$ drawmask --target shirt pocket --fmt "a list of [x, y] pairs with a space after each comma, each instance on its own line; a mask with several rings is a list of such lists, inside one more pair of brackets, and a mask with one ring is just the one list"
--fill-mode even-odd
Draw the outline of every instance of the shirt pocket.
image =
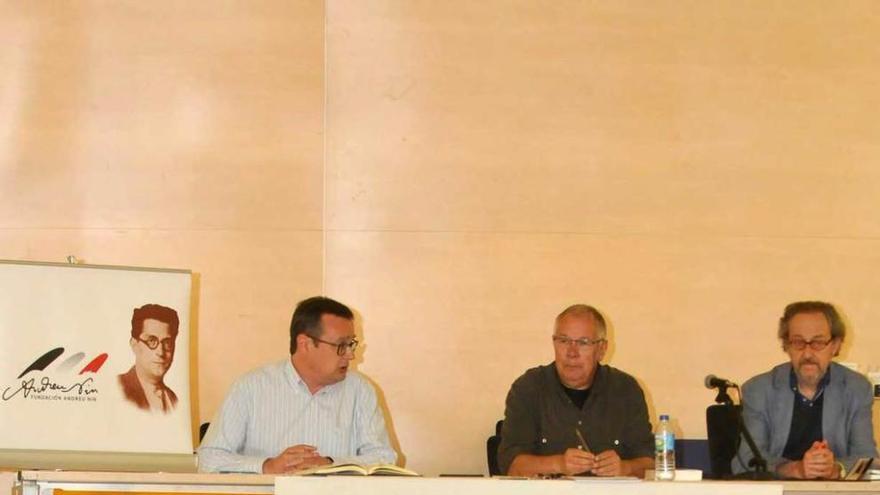
[[552, 455], [564, 453], [569, 448], [577, 448], [574, 438], [565, 438], [560, 435], [553, 435], [551, 432], [541, 431], [536, 440], [536, 450], [538, 455]]

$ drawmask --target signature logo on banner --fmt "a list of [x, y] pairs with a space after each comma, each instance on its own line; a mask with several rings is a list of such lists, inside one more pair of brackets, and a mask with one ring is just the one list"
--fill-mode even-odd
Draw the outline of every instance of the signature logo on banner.
[[98, 354], [83, 366], [79, 366], [87, 356], [82, 352], [78, 352], [66, 358], [50, 371], [46, 371], [65, 353], [64, 347], [56, 347], [38, 357], [21, 372], [15, 379], [19, 381], [14, 385], [6, 387], [0, 395], [0, 400], [7, 401], [17, 398], [31, 400], [46, 400], [97, 401], [98, 390], [94, 384], [94, 377], [89, 375], [98, 373], [108, 357], [107, 353]]

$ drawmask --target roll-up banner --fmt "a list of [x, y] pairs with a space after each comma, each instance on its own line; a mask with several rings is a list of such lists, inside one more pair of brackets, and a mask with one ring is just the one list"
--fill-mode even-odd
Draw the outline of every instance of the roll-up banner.
[[190, 314], [192, 275], [190, 271], [107, 266], [0, 261], [0, 465], [7, 467], [150, 470], [189, 470], [192, 466], [193, 443], [190, 398]]

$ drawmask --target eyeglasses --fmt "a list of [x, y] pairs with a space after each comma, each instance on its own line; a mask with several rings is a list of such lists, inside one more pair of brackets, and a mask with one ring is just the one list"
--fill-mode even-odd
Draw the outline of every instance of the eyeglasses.
[[573, 339], [569, 337], [565, 336], [557, 335], [552, 336], [553, 341], [561, 346], [566, 347], [573, 343], [577, 345], [578, 348], [584, 348], [595, 345], [606, 340], [603, 338], [591, 339], [587, 338]]
[[134, 339], [146, 345], [149, 349], [154, 350], [158, 348], [161, 343], [163, 350], [169, 351], [175, 348], [175, 341], [173, 337], [168, 337], [161, 340], [154, 336], [148, 336], [145, 340], [139, 337]]
[[359, 344], [358, 340], [354, 338], [348, 341], [340, 343], [335, 343], [323, 340], [314, 336], [310, 336], [314, 341], [326, 344], [331, 346], [336, 347], [336, 351], [337, 355], [342, 356], [347, 352], [354, 353], [357, 348]]
[[788, 346], [798, 351], [802, 351], [808, 346], [814, 351], [820, 351], [826, 348], [830, 343], [833, 339], [822, 340], [818, 339], [807, 341], [800, 339], [795, 339], [787, 341]]

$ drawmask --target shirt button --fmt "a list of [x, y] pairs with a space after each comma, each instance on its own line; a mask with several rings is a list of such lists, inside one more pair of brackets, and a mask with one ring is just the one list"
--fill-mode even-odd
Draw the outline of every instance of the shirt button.
[[546, 438], [542, 438], [542, 440], [541, 440], [543, 444], [546, 444], [547, 443], [547, 439]]
[[580, 425], [582, 425], [582, 421], [580, 420], [578, 420], [577, 424]]
[[619, 440], [615, 439], [613, 443], [615, 444], [613, 445], [619, 445]]

